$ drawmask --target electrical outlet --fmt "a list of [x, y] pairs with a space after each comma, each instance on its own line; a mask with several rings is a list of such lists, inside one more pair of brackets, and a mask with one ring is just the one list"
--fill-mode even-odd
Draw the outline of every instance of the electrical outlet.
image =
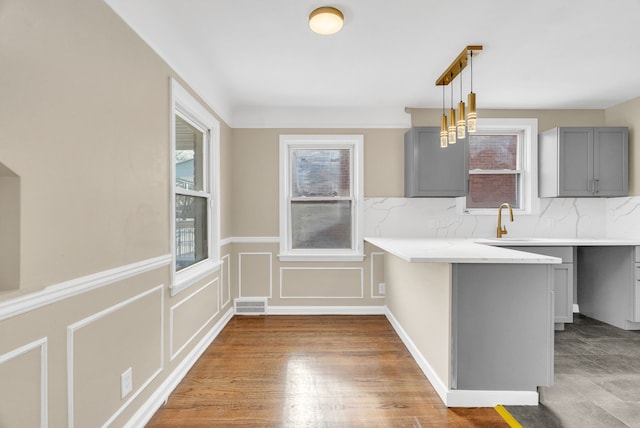
[[132, 390], [132, 368], [130, 367], [121, 374], [121, 398], [123, 398], [129, 394]]
[[385, 293], [385, 283], [379, 283], [378, 287], [379, 289], [378, 291], [380, 295], [384, 295]]

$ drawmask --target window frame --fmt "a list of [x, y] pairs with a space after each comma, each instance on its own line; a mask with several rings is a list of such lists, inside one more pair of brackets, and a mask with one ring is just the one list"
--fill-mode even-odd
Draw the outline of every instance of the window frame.
[[[284, 261], [360, 261], [364, 259], [363, 229], [364, 205], [363, 182], [363, 135], [280, 135], [280, 234], [279, 238], [280, 248], [279, 260]], [[351, 224], [351, 249], [292, 249], [291, 207], [292, 203], [291, 188], [291, 171], [293, 160], [290, 151], [297, 148], [302, 149], [351, 149], [351, 197], [346, 199], [352, 201]], [[345, 200], [344, 196], [331, 198], [320, 198], [324, 200]], [[310, 201], [319, 199], [309, 197]]]
[[[512, 210], [519, 215], [531, 215], [539, 213], [538, 182], [538, 173], [537, 169], [538, 159], [538, 120], [534, 118], [515, 118], [497, 119], [478, 119], [477, 124], [478, 134], [485, 134], [498, 133], [502, 134], [511, 133], [521, 133], [521, 140], [519, 144], [518, 162], [520, 174], [521, 207]], [[495, 215], [497, 207], [493, 208], [466, 208], [466, 202], [467, 196], [456, 198], [458, 210], [466, 215]], [[516, 170], [508, 170], [510, 174]], [[471, 175], [471, 169], [468, 174]]]
[[[220, 193], [219, 164], [220, 122], [183, 87], [172, 77], [170, 88], [171, 107], [170, 112], [170, 242], [172, 260], [170, 292], [172, 296], [187, 288], [206, 276], [218, 271], [222, 263], [220, 259], [220, 214], [219, 197]], [[177, 250], [176, 245], [176, 195], [183, 195], [199, 197], [206, 197], [207, 247], [207, 258], [186, 267], [178, 271], [176, 267]], [[203, 133], [207, 141], [203, 143], [203, 191], [198, 191], [179, 188], [176, 184], [176, 167], [175, 163], [176, 141], [176, 114]]]

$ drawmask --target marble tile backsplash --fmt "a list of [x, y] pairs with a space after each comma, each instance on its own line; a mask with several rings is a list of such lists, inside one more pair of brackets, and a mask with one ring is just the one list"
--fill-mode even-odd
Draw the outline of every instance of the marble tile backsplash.
[[[503, 215], [510, 237], [565, 237], [569, 238], [610, 237], [625, 237], [636, 238], [640, 237], [640, 196], [629, 198], [557, 198], [541, 199], [539, 213], [535, 215], [516, 215], [513, 223], [508, 221], [505, 210]], [[366, 198], [365, 203], [365, 236], [388, 237], [447, 237], [451, 238], [492, 237], [496, 235], [497, 221], [497, 209], [494, 215], [474, 215], [461, 213], [454, 198]]]

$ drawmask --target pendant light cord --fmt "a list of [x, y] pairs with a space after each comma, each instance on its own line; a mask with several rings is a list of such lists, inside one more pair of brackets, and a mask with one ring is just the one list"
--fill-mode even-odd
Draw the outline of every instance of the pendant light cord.
[[471, 79], [470, 86], [470, 92], [473, 92], [473, 51], [470, 51], [470, 75]]

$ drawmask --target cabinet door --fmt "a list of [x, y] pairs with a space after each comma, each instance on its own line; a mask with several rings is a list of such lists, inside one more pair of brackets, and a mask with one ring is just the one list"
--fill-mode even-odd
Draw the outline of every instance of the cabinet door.
[[573, 322], [573, 265], [568, 263], [565, 264], [553, 265], [553, 285], [555, 302], [554, 305], [554, 323], [569, 323]]
[[467, 192], [468, 178], [467, 147], [466, 140], [458, 140], [456, 144], [444, 148], [440, 148], [440, 130], [436, 127], [414, 127], [405, 134], [405, 196], [412, 197], [450, 197], [465, 196]]
[[594, 132], [593, 128], [559, 128], [559, 166], [559, 183], [558, 190], [559, 196], [592, 196], [593, 185], [593, 160]]
[[626, 196], [628, 193], [628, 130], [625, 128], [596, 128], [594, 138], [594, 186], [595, 196]]

